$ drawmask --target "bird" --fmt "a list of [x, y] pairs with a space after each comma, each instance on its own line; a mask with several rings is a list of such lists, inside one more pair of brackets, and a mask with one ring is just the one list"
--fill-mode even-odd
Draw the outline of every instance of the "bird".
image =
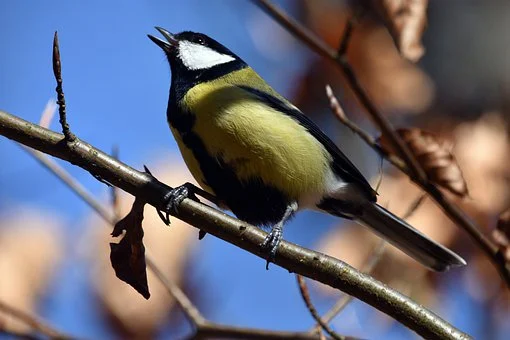
[[[467, 264], [464, 259], [449, 249], [437, 243], [377, 203], [377, 194], [357, 168], [312, 120], [270, 86], [242, 59], [225, 46], [205, 34], [188, 31], [173, 34], [161, 27], [155, 27], [164, 39], [148, 34], [149, 38], [163, 50], [170, 65], [171, 80], [167, 110], [167, 120], [187, 167], [205, 194], [216, 198], [218, 207], [232, 211], [239, 219], [257, 226], [271, 228], [261, 246], [266, 255], [267, 265], [275, 260], [278, 247], [282, 240], [284, 226], [299, 210], [310, 209], [352, 220], [367, 227], [429, 269], [436, 271], [444, 271]], [[169, 208], [176, 207], [192, 191], [189, 183], [171, 190], [169, 197]]]

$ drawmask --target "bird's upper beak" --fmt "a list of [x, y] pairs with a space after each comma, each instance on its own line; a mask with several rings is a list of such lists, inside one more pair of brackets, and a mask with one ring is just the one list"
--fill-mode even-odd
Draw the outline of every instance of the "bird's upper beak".
[[155, 27], [163, 36], [166, 40], [166, 41], [163, 40], [158, 38], [151, 35], [147, 36], [156, 44], [165, 51], [169, 51], [178, 46], [178, 41], [173, 34], [164, 29], [160, 27]]

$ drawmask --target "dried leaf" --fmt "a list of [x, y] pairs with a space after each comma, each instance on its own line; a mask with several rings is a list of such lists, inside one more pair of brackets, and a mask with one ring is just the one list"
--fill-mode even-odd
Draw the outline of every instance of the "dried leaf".
[[[430, 133], [416, 128], [410, 129], [397, 129], [396, 131], [404, 141], [425, 171], [430, 180], [462, 198], [468, 195], [467, 185], [464, 178], [461, 170], [455, 158], [451, 152], [448, 143], [442, 141], [436, 136]], [[394, 153], [389, 142], [384, 135], [379, 140], [380, 145], [384, 148]]]
[[381, 13], [397, 47], [403, 57], [413, 62], [417, 62], [423, 55], [425, 50], [422, 44], [421, 40], [426, 24], [426, 13], [428, 0], [374, 0], [375, 6]]
[[117, 222], [111, 235], [118, 238], [125, 230], [125, 235], [119, 243], [110, 243], [110, 248], [111, 252], [110, 257], [111, 263], [118, 278], [132, 286], [137, 291], [147, 300], [150, 296], [147, 280], [147, 275], [145, 257], [145, 248], [143, 242], [144, 235], [142, 226], [144, 202], [142, 202], [137, 198], [133, 204], [131, 211], [121, 220]]

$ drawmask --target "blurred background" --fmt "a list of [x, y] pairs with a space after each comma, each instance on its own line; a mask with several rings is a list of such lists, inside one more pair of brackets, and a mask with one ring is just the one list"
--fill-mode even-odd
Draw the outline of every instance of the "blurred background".
[[[96, 1], [79, 2], [64, 1], [42, 2], [0, 1], [0, 108], [32, 122], [39, 122], [42, 112], [53, 110], [55, 98], [51, 59], [53, 32], [58, 29], [69, 124], [76, 135], [106, 152], [118, 145], [121, 160], [140, 170], [145, 163], [159, 179], [174, 187], [190, 179], [165, 120], [170, 71], [162, 51], [145, 37], [157, 24], [173, 32], [192, 30], [208, 34], [235, 51], [277, 90], [288, 97], [324, 129], [374, 184], [378, 181], [379, 158], [332, 116], [323, 86], [330, 83], [350, 118], [373, 134], [378, 135], [334, 65], [309, 51], [250, 1]], [[510, 148], [509, 129], [510, 101], [510, 3], [503, 1], [433, 1], [429, 2], [427, 26], [423, 39], [425, 54], [416, 65], [401, 57], [380, 18], [369, 10], [355, 28], [348, 56], [359, 78], [375, 103], [398, 126], [417, 126], [449, 140], [469, 187], [470, 197], [456, 201], [490, 234], [499, 213], [510, 204]], [[148, 302], [115, 277], [109, 263], [110, 228], [80, 199], [15, 143], [0, 137], [0, 300], [43, 318], [58, 329], [78, 337], [100, 339], [125, 338], [179, 339], [192, 331], [182, 314], [152, 275], [148, 275], [152, 297]], [[264, 261], [210, 235], [198, 242], [198, 231], [174, 219], [171, 227], [166, 227], [149, 208], [144, 221], [146, 247], [169, 278], [178, 283], [209, 320], [225, 324], [277, 330], [305, 330], [315, 325], [301, 298], [293, 275], [273, 265], [266, 272]], [[470, 265], [439, 276], [426, 270], [388, 245], [373, 275], [405, 293], [476, 338], [507, 339], [510, 331], [510, 300], [497, 273], [464, 232], [452, 224], [428, 198], [411, 217], [409, 222], [462, 255]], [[365, 230], [344, 221], [316, 213], [302, 211], [284, 231], [287, 240], [331, 254], [361, 268], [379, 241]], [[353, 14], [352, 3], [338, 0], [288, 1], [276, 2], [332, 46], [338, 46], [346, 20]], [[365, 338], [407, 339], [414, 336], [412, 332], [361, 302], [353, 301], [331, 324], [340, 333]], [[421, 192], [403, 176], [385, 165], [379, 201], [398, 214], [403, 214]], [[109, 208], [109, 189], [81, 169], [58, 162]], [[322, 313], [332, 306], [341, 294], [324, 286], [311, 284], [312, 298]], [[26, 327], [0, 311], [0, 328], [23, 332]], [[121, 195], [122, 212], [127, 213], [133, 198]], [[57, 118], [49, 126], [59, 131]]]

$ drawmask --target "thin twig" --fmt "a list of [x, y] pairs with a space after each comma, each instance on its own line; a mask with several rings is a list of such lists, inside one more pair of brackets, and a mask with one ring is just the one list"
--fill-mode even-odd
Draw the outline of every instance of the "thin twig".
[[[196, 333], [189, 337], [190, 340], [207, 339], [221, 339], [244, 340], [262, 340], [260, 339], [269, 340], [320, 340], [319, 336], [303, 332], [276, 331], [264, 330], [231, 326], [226, 326], [214, 324], [206, 324], [199, 328]], [[346, 337], [345, 340], [358, 340], [358, 339], [350, 337]]]
[[[22, 145], [23, 148], [46, 168], [50, 171], [74, 192], [84, 201], [101, 217], [112, 227], [118, 219], [106, 209], [102, 203], [97, 200], [74, 178], [65, 170], [61, 167], [53, 160], [43, 153]], [[205, 320], [191, 302], [185, 295], [180, 288], [167, 279], [161, 270], [157, 267], [149, 254], [146, 254], [146, 263], [149, 268], [166, 289], [175, 299], [184, 312], [194, 324], [199, 323]]]
[[56, 111], [57, 106], [56, 103], [52, 97], [47, 103], [42, 113], [40, 118], [39, 125], [46, 128], [50, 128], [51, 121], [52, 121]]
[[0, 311], [14, 317], [29, 326], [34, 330], [52, 339], [73, 339], [74, 337], [67, 335], [56, 330], [38, 320], [33, 316], [23, 311], [11, 306], [4, 302], [0, 300]]
[[105, 208], [103, 203], [97, 201], [88, 191], [88, 190], [72, 177], [68, 172], [52, 159], [43, 153], [21, 144], [20, 147], [28, 153], [44, 167], [54, 174], [91, 207], [95, 211], [101, 216], [105, 216], [110, 223], [114, 221], [113, 215]]
[[328, 323], [323, 321], [323, 320], [314, 306], [311, 300], [310, 296], [309, 291], [304, 278], [300, 275], [296, 275], [296, 277], [300, 291], [300, 293], [309, 311], [312, 316], [324, 331], [328, 334], [334, 339], [339, 340], [345, 340], [345, 337], [339, 335], [330, 327]]
[[[290, 271], [310, 278], [331, 286], [354, 296], [397, 320], [424, 337], [438, 339], [465, 339], [469, 337], [427, 309], [382, 283], [339, 260], [317, 252], [286, 242], [281, 242], [274, 263]], [[72, 148], [62, 145], [63, 135], [48, 130], [0, 110], [0, 134], [13, 140], [72, 163], [102, 178], [159, 209], [164, 209], [166, 205], [165, 198], [171, 188], [148, 174], [134, 169], [79, 139], [74, 142]], [[180, 205], [178, 211], [173, 211], [172, 215], [217, 237], [265, 259], [265, 252], [260, 246], [267, 234], [258, 228], [227, 215], [222, 212], [190, 199], [184, 199]]]
[[59, 107], [59, 119], [65, 139], [68, 143], [73, 141], [77, 138], [70, 130], [66, 117], [66, 106], [64, 92], [63, 94], [62, 81], [61, 64], [57, 30], [55, 31], [53, 43], [53, 70], [54, 74], [57, 84], [56, 88], [57, 96], [57, 103]]
[[406, 212], [402, 217], [403, 220], [406, 220], [412, 216], [423, 202], [424, 202], [427, 197], [427, 194], [425, 193], [421, 193], [412, 203], [408, 208]]
[[[377, 246], [373, 250], [361, 269], [362, 272], [370, 275], [380, 262], [383, 256], [385, 249], [386, 243], [387, 242], [381, 239]], [[323, 322], [329, 323], [339, 314], [343, 311], [348, 304], [353, 300], [353, 297], [349, 295], [345, 295], [340, 298], [322, 318]]]
[[404, 172], [409, 175], [408, 169], [403, 160], [399, 157], [395, 155], [390, 153], [379, 145], [374, 137], [362, 129], [349, 119], [346, 115], [331, 88], [330, 85], [326, 85], [325, 90], [330, 103], [331, 108], [333, 113], [338, 120], [363, 140], [382, 157]]

